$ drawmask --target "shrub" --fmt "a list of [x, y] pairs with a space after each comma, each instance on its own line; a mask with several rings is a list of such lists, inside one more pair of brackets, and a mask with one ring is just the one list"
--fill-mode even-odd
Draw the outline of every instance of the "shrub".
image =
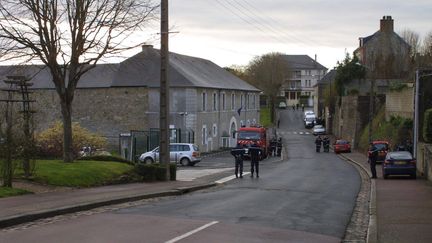
[[[38, 148], [38, 152], [40, 156], [44, 157], [57, 158], [62, 157], [63, 151], [63, 125], [60, 121], [56, 121], [53, 126], [42, 132], [36, 135], [36, 143]], [[73, 153], [77, 158], [81, 148], [85, 146], [89, 146], [95, 149], [102, 148], [106, 146], [106, 139], [95, 133], [93, 133], [82, 127], [77, 123], [72, 123], [73, 145]]]
[[423, 138], [427, 143], [431, 143], [432, 141], [432, 108], [427, 110], [426, 110], [424, 115], [423, 132]]
[[[141, 164], [139, 163], [135, 165], [135, 170], [137, 174], [141, 176], [143, 181], [149, 182], [156, 181], [164, 181], [166, 177], [166, 169], [165, 164], [155, 163], [157, 164]], [[176, 164], [171, 162], [170, 167], [170, 180], [175, 182], [176, 178]]]

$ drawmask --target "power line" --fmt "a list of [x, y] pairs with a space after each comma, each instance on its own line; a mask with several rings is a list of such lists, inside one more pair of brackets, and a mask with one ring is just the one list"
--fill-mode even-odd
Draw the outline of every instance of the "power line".
[[[260, 25], [265, 27], [265, 28], [279, 36], [280, 35], [285, 41], [289, 42], [293, 39], [300, 43], [301, 44], [307, 46], [302, 39], [299, 38], [294, 35], [290, 35], [276, 28], [264, 18], [260, 16], [260, 14], [259, 10], [254, 7], [249, 3], [247, 1], [243, 0], [242, 1], [246, 3], [248, 6], [246, 6], [242, 3], [237, 0], [233, 0], [237, 5], [245, 10], [249, 13], [248, 16], [250, 18]], [[276, 22], [275, 20], [272, 21]], [[276, 24], [280, 25], [279, 23]], [[250, 9], [253, 8], [253, 10]], [[271, 17], [266, 17], [269, 18]]]

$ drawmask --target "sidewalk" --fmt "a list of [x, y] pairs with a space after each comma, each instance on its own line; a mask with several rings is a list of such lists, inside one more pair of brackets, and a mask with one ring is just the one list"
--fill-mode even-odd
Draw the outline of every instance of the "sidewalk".
[[[372, 180], [371, 187], [371, 204], [370, 208], [371, 212], [370, 219], [368, 237], [368, 242], [371, 243], [377, 242], [382, 243], [407, 243], [412, 242], [421, 243], [432, 242], [432, 185], [423, 179], [419, 179], [415, 180], [403, 178], [392, 178], [384, 180], [382, 176], [381, 166], [380, 163], [377, 167], [378, 179]], [[360, 165], [371, 174], [366, 155], [357, 152], [340, 154], [344, 157]]]
[[43, 218], [69, 213], [92, 209], [98, 207], [131, 201], [164, 196], [174, 196], [218, 185], [212, 180], [207, 180], [203, 177], [190, 181], [177, 181], [163, 182], [126, 184], [106, 186], [57, 192], [51, 192], [36, 194], [30, 194], [21, 196], [4, 198], [0, 198], [0, 228], [6, 227]]

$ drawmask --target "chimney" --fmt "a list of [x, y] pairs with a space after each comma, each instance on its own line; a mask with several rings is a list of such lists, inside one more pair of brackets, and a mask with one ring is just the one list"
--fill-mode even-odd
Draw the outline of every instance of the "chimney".
[[380, 31], [383, 32], [388, 33], [392, 33], [394, 30], [394, 25], [393, 20], [391, 16], [383, 16], [383, 17], [380, 21]]
[[142, 51], [144, 51], [150, 48], [153, 48], [153, 45], [149, 44], [143, 44], [142, 47]]

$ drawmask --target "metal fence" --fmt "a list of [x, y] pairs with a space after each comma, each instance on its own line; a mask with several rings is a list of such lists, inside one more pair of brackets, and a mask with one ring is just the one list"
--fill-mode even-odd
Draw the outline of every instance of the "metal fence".
[[[121, 156], [126, 159], [136, 162], [141, 154], [150, 151], [159, 146], [159, 129], [151, 129], [148, 131], [140, 131], [134, 130], [129, 133], [123, 133], [119, 135], [119, 150]], [[170, 143], [195, 143], [195, 134], [193, 130], [170, 129]]]

